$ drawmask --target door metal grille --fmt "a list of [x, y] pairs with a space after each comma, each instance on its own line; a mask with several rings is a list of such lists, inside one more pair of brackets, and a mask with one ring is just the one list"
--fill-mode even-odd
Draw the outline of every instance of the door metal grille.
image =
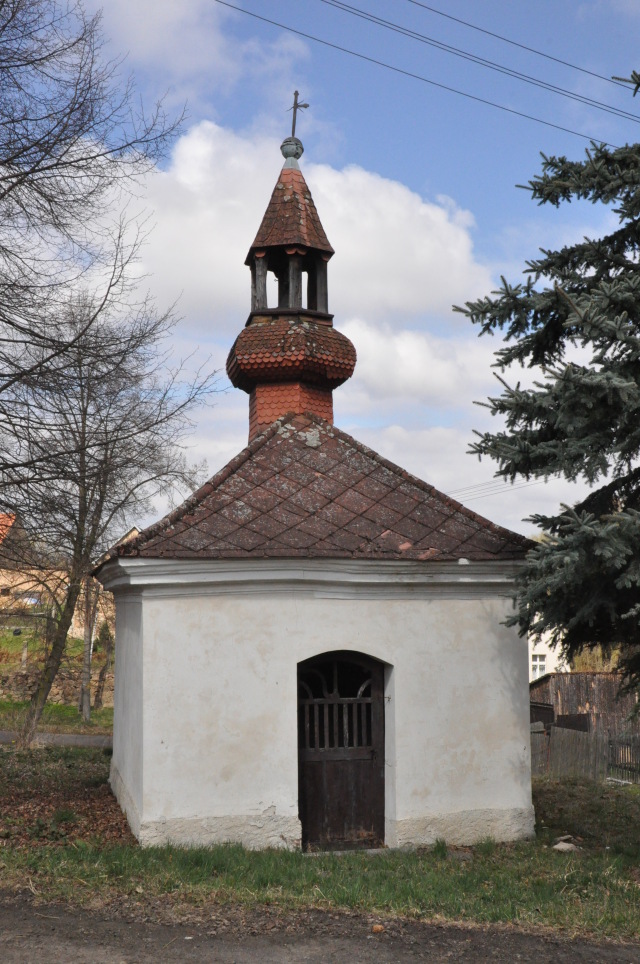
[[302, 829], [302, 844], [305, 849], [340, 849], [381, 846], [384, 839], [384, 723], [383, 664], [361, 654], [339, 651], [298, 664], [298, 716], [299, 806]]

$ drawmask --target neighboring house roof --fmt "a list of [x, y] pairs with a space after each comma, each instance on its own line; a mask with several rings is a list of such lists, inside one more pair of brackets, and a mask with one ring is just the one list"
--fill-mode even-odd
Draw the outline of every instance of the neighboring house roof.
[[0, 512], [0, 568], [7, 569], [14, 569], [21, 565], [29, 564], [31, 554], [27, 534], [21, 522], [14, 512]]
[[308, 415], [285, 415], [267, 429], [178, 509], [128, 542], [113, 548], [110, 555], [181, 559], [270, 558], [352, 558], [447, 561], [460, 559], [509, 561], [522, 558], [531, 544], [526, 538], [495, 525], [390, 462], [319, 417]]
[[322, 225], [312, 197], [301, 171], [296, 167], [283, 167], [246, 262], [247, 264], [254, 249], [278, 246], [299, 246], [324, 252], [330, 256], [334, 253]]
[[16, 518], [15, 513], [0, 512], [0, 544], [2, 544], [7, 536], [8, 536], [15, 522]]

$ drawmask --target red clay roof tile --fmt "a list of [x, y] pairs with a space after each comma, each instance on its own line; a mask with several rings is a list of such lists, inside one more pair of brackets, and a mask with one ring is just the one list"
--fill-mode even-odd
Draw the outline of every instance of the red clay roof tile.
[[388, 461], [323, 420], [313, 415], [290, 415], [279, 419], [179, 508], [133, 540], [111, 550], [115, 555], [154, 558], [368, 558], [424, 561], [481, 560], [510, 560], [522, 558], [531, 544], [523, 536], [498, 527]]
[[[302, 381], [311, 388], [316, 384], [329, 390], [338, 387], [352, 375], [356, 364], [356, 351], [351, 341], [332, 326], [305, 318], [301, 317], [273, 317], [263, 323], [252, 322], [243, 328], [231, 348], [226, 363], [227, 374], [233, 385], [249, 393], [258, 384], [295, 382]], [[263, 409], [269, 406], [271, 400], [275, 411], [279, 408], [278, 393], [288, 392], [285, 384], [277, 384], [271, 389], [273, 400], [266, 392], [262, 400]]]
[[297, 168], [284, 167], [281, 172], [254, 241], [251, 247], [247, 263], [253, 250], [275, 246], [298, 246], [319, 250], [331, 256], [334, 252], [323, 229], [312, 197], [301, 171]]
[[16, 517], [14, 513], [0, 512], [0, 543], [5, 539], [14, 524]]

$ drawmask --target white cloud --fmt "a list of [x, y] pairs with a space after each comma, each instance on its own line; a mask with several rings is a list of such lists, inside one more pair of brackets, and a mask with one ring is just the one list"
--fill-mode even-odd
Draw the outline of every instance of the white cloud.
[[640, 17], [640, 8], [636, 0], [595, 0], [595, 2], [589, 2], [581, 5], [578, 9], [583, 16], [588, 16], [592, 14], [603, 14], [608, 17], [614, 14], [620, 14], [634, 18]]
[[475, 332], [470, 330], [466, 337], [459, 335], [446, 339], [430, 332], [394, 328], [390, 323], [373, 324], [360, 319], [354, 319], [340, 326], [342, 331], [357, 345], [358, 363], [352, 384], [366, 397], [431, 407], [437, 409], [458, 409], [460, 405], [467, 408], [474, 399], [484, 398], [494, 388], [491, 370], [495, 340], [477, 338]]
[[329, 238], [337, 253], [330, 266], [332, 304], [341, 314], [410, 320], [420, 315], [451, 313], [451, 305], [483, 294], [491, 284], [490, 272], [475, 259], [470, 231], [474, 221], [470, 213], [462, 210], [449, 198], [440, 198], [435, 202], [426, 201], [402, 184], [355, 166], [339, 170], [323, 165], [310, 164], [305, 172]]
[[[391, 324], [399, 319], [403, 328], [429, 316], [460, 326], [451, 313], [451, 304], [478, 295], [492, 286], [489, 271], [475, 260], [470, 233], [471, 216], [448, 199], [428, 203], [401, 184], [353, 166], [339, 171], [325, 165], [307, 164], [303, 168], [326, 230], [337, 253], [330, 265], [330, 305], [338, 320], [354, 316]], [[144, 267], [153, 277], [153, 287], [163, 300], [172, 301], [182, 291], [181, 309], [194, 330], [223, 332], [227, 337], [238, 330], [248, 311], [249, 277], [244, 260], [282, 166], [277, 141], [264, 134], [240, 135], [210, 122], [200, 122], [178, 141], [167, 170], [153, 175], [148, 184], [149, 202], [155, 212], [156, 227], [144, 251]]]
[[220, 69], [220, 55], [224, 55], [225, 66], [229, 58], [229, 44], [220, 31], [220, 24], [224, 16], [222, 8], [205, 0], [190, 0], [184, 3], [177, 3], [173, 0], [112, 0], [101, 9], [105, 33], [122, 48], [132, 50], [138, 63], [150, 64], [156, 68], [161, 64], [172, 73], [177, 69], [185, 72], [209, 66], [214, 72]]
[[[288, 102], [301, 63], [308, 58], [308, 46], [299, 38], [284, 32], [267, 41], [233, 35], [233, 26], [239, 16], [209, 0], [111, 0], [102, 7], [103, 32], [118, 52], [128, 52], [135, 67], [138, 84], [150, 94], [149, 86], [154, 87], [155, 97], [169, 92], [169, 105], [187, 103], [190, 114], [200, 116], [207, 105], [210, 114], [220, 97], [225, 97], [241, 83], [252, 82], [256, 91], [252, 111], [256, 108], [256, 101]], [[97, 11], [101, 7], [97, 0], [88, 0], [87, 8]]]

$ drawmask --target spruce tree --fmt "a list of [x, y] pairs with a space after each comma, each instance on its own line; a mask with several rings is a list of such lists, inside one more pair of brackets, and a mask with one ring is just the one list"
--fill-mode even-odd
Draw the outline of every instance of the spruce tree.
[[[507, 480], [558, 477], [589, 482], [590, 494], [574, 506], [561, 506], [555, 515], [529, 518], [542, 529], [542, 538], [529, 553], [517, 584], [517, 609], [512, 622], [536, 639], [544, 634], [569, 660], [584, 650], [601, 645], [605, 654], [618, 647], [625, 690], [640, 690], [640, 144], [616, 148], [592, 143], [582, 161], [543, 156], [542, 173], [528, 183], [535, 201], [556, 206], [580, 199], [607, 206], [617, 217], [616, 229], [602, 238], [588, 238], [558, 250], [542, 250], [539, 258], [527, 263], [526, 282], [511, 285], [503, 278], [500, 290], [461, 309], [485, 334], [501, 330], [505, 342], [495, 356], [503, 393], [487, 402], [492, 413], [502, 417], [502, 430], [479, 433], [471, 451], [497, 461], [497, 475]], [[538, 376], [532, 388], [509, 384], [504, 372], [515, 364], [535, 369]], [[634, 73], [631, 77], [637, 92], [640, 78]]]

